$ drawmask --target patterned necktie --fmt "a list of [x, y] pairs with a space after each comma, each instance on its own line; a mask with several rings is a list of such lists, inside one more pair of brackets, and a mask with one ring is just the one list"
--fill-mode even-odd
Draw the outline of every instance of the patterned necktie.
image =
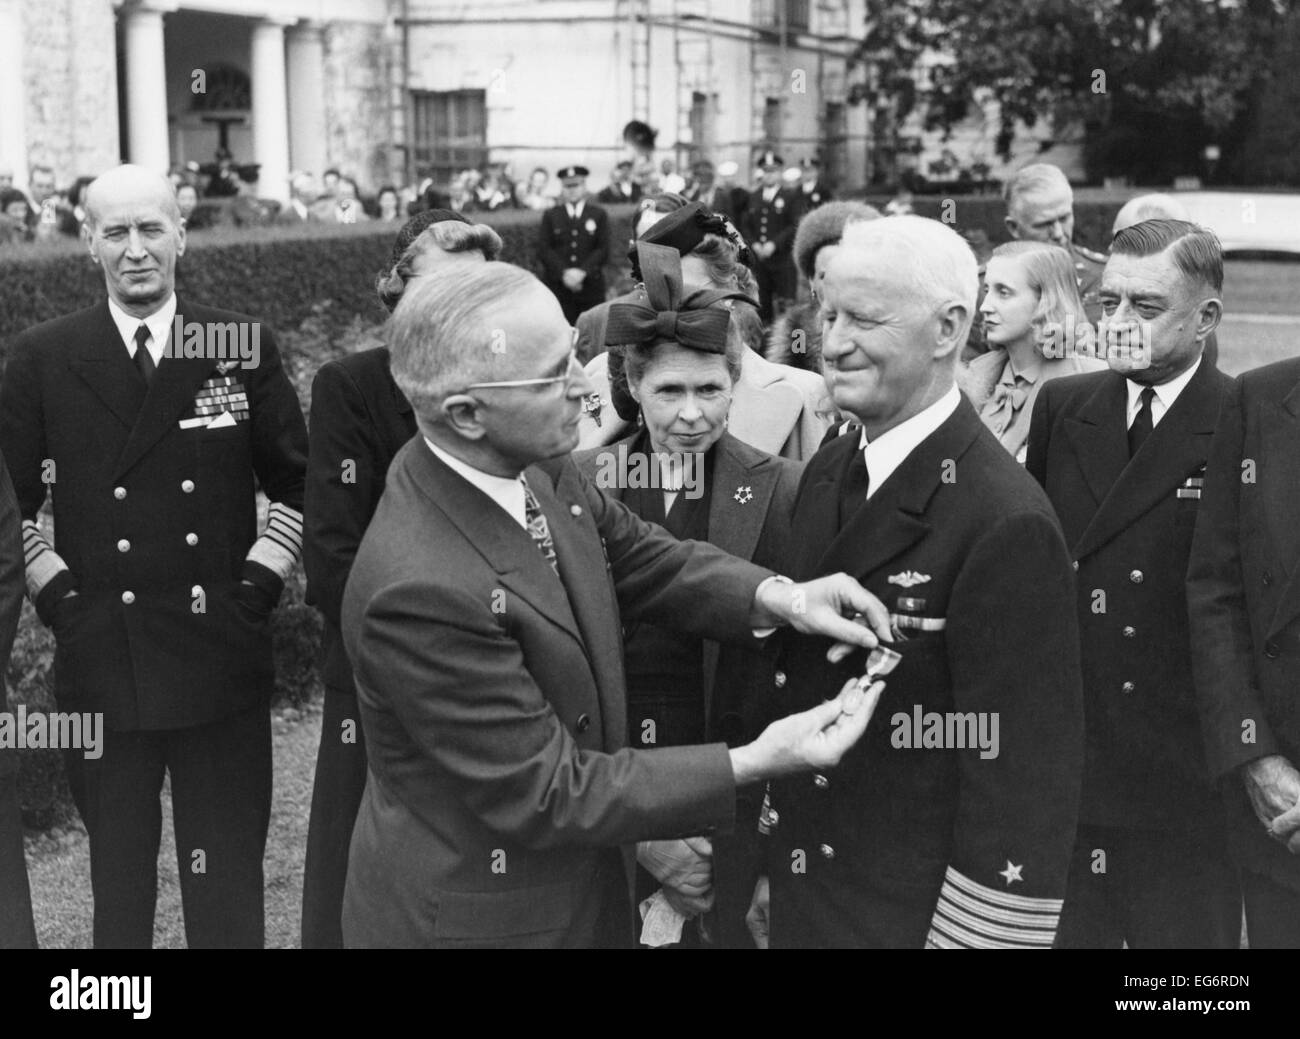
[[134, 336], [134, 340], [137, 348], [134, 357], [134, 362], [146, 385], [148, 386], [156, 369], [156, 365], [146, 345], [150, 335], [149, 331], [146, 325], [142, 323], [138, 328]]
[[1153, 387], [1146, 387], [1141, 391], [1141, 406], [1128, 432], [1130, 459], [1136, 454], [1153, 429], [1153, 420], [1152, 403], [1155, 393]]
[[524, 489], [525, 501], [525, 516], [528, 533], [551, 568], [558, 575], [557, 557], [546, 517], [525, 478], [521, 476], [520, 482]]

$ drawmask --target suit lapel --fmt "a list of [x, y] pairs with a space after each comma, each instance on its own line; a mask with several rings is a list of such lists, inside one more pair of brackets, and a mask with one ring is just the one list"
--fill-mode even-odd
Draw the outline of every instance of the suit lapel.
[[848, 435], [837, 438], [819, 451], [810, 462], [798, 494], [792, 526], [801, 536], [791, 547], [791, 566], [789, 576], [796, 580], [807, 580], [818, 575], [820, 562], [839, 533], [838, 489], [848, 465], [858, 445], [858, 437]]
[[135, 425], [145, 396], [144, 383], [128, 352], [109, 310], [107, 302], [102, 302], [95, 312], [79, 353], [69, 362], [72, 372], [83, 380], [128, 431]]
[[[171, 344], [176, 356], [164, 356], [159, 364], [145, 396], [136, 421], [117, 464], [114, 479], [119, 479], [176, 423], [183, 412], [191, 405], [200, 386], [216, 369], [217, 361], [210, 358], [187, 358], [180, 356], [179, 344]], [[188, 305], [178, 297], [176, 316], [182, 323], [188, 319], [201, 322], [207, 319], [206, 309]]]
[[[1203, 363], [1169, 410], [1154, 428], [1142, 448], [1121, 471], [1074, 548], [1074, 557], [1081, 559], [1106, 543], [1166, 497], [1175, 494], [1179, 485], [1200, 466], [1204, 465], [1218, 412], [1217, 370]], [[1113, 427], [1123, 430], [1126, 410], [1111, 418]], [[1124, 439], [1127, 454], [1126, 429]]]
[[[1266, 459], [1270, 471], [1266, 475], [1270, 492], [1265, 497], [1268, 526], [1275, 544], [1281, 546], [1296, 546], [1296, 531], [1300, 529], [1300, 383], [1297, 383], [1279, 407], [1270, 409], [1261, 438], [1262, 443], [1261, 458]], [[1268, 636], [1276, 635], [1300, 613], [1300, 556], [1293, 549], [1284, 561], [1291, 571], [1268, 630]]]
[[1103, 502], [1129, 461], [1126, 423], [1127, 393], [1125, 377], [1114, 372], [1111, 377], [1102, 380], [1098, 388], [1076, 415], [1065, 419], [1064, 426], [1090, 492], [1098, 506]]
[[802, 395], [792, 384], [780, 381], [765, 385], [753, 381], [751, 366], [745, 366], [736, 385], [729, 420], [729, 432], [742, 442], [769, 454], [779, 454], [795, 425], [804, 405]]
[[[503, 586], [537, 609], [540, 613], [581, 643], [582, 639], [562, 583], [551, 570], [527, 532], [480, 490], [451, 470], [424, 445], [416, 444], [409, 456], [412, 475], [427, 497], [450, 518], [466, 539], [497, 573]], [[548, 478], [529, 470], [529, 483], [548, 517], [562, 574], [572, 568], [573, 549], [556, 536], [559, 504], [555, 501]]]

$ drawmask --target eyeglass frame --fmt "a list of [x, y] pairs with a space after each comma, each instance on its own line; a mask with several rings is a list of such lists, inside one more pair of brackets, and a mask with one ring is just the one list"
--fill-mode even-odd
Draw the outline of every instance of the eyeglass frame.
[[571, 348], [564, 374], [556, 376], [531, 379], [488, 382], [472, 384], [463, 388], [461, 392], [467, 393], [473, 390], [487, 388], [510, 388], [548, 385], [558, 383], [570, 383], [577, 358], [576, 342], [577, 330], [573, 332], [574, 344]]

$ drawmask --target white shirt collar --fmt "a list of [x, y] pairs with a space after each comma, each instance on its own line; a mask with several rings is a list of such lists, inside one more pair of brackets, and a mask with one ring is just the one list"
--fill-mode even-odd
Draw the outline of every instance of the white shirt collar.
[[869, 441], [864, 430], [860, 437], [860, 448], [864, 451], [869, 480], [867, 496], [868, 500], [876, 493], [889, 477], [921, 443], [936, 431], [956, 411], [961, 399], [961, 393], [954, 384], [941, 398], [917, 414]]
[[[1203, 353], [1201, 358], [1184, 372], [1162, 384], [1154, 386], [1155, 395], [1152, 401], [1152, 427], [1158, 424], [1196, 373], [1203, 361]], [[1126, 379], [1128, 402], [1126, 420], [1126, 428], [1131, 427], [1141, 407], [1140, 398], [1142, 392], [1146, 387], [1130, 379]]]
[[177, 307], [176, 295], [174, 291], [160, 308], [143, 319], [134, 317], [127, 313], [109, 296], [108, 303], [111, 316], [128, 351], [129, 356], [134, 358], [136, 349], [135, 334], [142, 321], [148, 327], [151, 337], [148, 343], [148, 348], [156, 366], [160, 363], [168, 341]]
[[575, 204], [566, 204], [568, 210], [571, 217], [575, 219], [580, 219], [582, 215], [585, 199]]
[[769, 202], [773, 201], [780, 190], [780, 186], [768, 188], [763, 188], [763, 197], [765, 201]]
[[432, 452], [451, 469], [485, 494], [522, 527], [526, 528], [526, 508], [524, 487], [519, 477], [507, 478], [484, 472], [455, 457], [424, 437], [424, 441]]

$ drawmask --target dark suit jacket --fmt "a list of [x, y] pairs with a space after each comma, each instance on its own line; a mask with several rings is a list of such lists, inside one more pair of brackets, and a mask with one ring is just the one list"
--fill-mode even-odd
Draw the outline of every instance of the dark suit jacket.
[[762, 188], [752, 191], [743, 217], [742, 234], [750, 245], [761, 242], [773, 241], [777, 248], [770, 260], [757, 262], [774, 263], [790, 255], [801, 211], [802, 203], [795, 193], [781, 187], [771, 203], [765, 202]]
[[[245, 558], [258, 535], [255, 492], [259, 484], [270, 500], [301, 512], [307, 436], [299, 404], [268, 328], [260, 328], [260, 364], [250, 369], [235, 367], [226, 374], [247, 397], [249, 419], [216, 430], [178, 425], [196, 414], [196, 397], [224, 384], [215, 359], [164, 357], [147, 391], [104, 302], [36, 327], [16, 338], [8, 361], [0, 403], [0, 447], [9, 463], [23, 519], [34, 520], [52, 487], [56, 549], [80, 591], [56, 629], [56, 689], [61, 709], [103, 711], [110, 730], [165, 729], [201, 725], [253, 706], [271, 693], [274, 678], [269, 625], [235, 597], [242, 577], [253, 577]], [[177, 316], [189, 323], [252, 323], [254, 318], [178, 300]], [[37, 607], [48, 620], [53, 606], [37, 598]]]
[[344, 590], [354, 557], [382, 494], [389, 465], [399, 449], [418, 431], [412, 407], [392, 378], [387, 347], [363, 351], [323, 365], [313, 381], [310, 420], [310, 446], [305, 489], [303, 563], [307, 578], [307, 602], [318, 607], [324, 618], [320, 672], [324, 685], [352, 692], [352, 672], [341, 637], [340, 616]]
[[1222, 394], [1231, 380], [1203, 362], [1131, 463], [1127, 443], [1127, 380], [1111, 370], [1053, 380], [1042, 386], [1033, 411], [1026, 467], [1045, 489], [1061, 521], [1076, 567], [1085, 698], [1086, 748], [1081, 823], [1158, 830], [1218, 829], [1223, 814], [1207, 774], [1193, 692], [1185, 577], [1199, 500], [1188, 493], [1201, 479]]
[[383, 498], [357, 555], [343, 602], [343, 632], [354, 671], [371, 771], [353, 835], [343, 923], [347, 945], [437, 946], [462, 944], [567, 947], [631, 942], [628, 865], [614, 845], [727, 829], [734, 819], [734, 778], [724, 745], [628, 751], [619, 607], [629, 616], [754, 645], [746, 624], [754, 590], [768, 572], [701, 543], [677, 541], [608, 499], [580, 475], [568, 456], [526, 472], [554, 538], [560, 581], [525, 530], [433, 454], [421, 440], [411, 440], [393, 462]]
[[[1044, 493], [996, 441], [963, 397], [953, 415], [921, 443], [840, 530], [838, 518], [840, 486], [858, 448], [859, 436], [843, 436], [823, 446], [805, 470], [792, 524], [798, 533], [791, 576], [797, 580], [843, 571], [856, 578], [894, 613], [945, 621], [942, 630], [913, 630], [893, 647], [902, 654], [863, 739], [828, 773], [773, 781], [770, 801], [776, 815], [769, 851], [773, 947], [920, 947], [929, 941], [941, 945], [1051, 945], [1075, 834], [1083, 750], [1082, 711], [1073, 574], [1058, 522]], [[828, 665], [823, 639], [790, 638], [775, 677], [789, 711], [807, 708], [835, 694], [863, 668]], [[979, 749], [924, 747], [910, 725], [917, 714], [967, 714], [998, 721], [998, 756], [983, 758]]]
[[1243, 373], [1227, 390], [1211, 448], [1187, 579], [1195, 681], [1210, 772], [1222, 780], [1229, 800], [1229, 831], [1234, 850], [1247, 869], [1270, 876], [1294, 891], [1300, 891], [1300, 859], [1266, 836], [1246, 798], [1237, 767], [1262, 756], [1280, 754], [1300, 768], [1300, 360], [1291, 359]]
[[570, 219], [566, 205], [561, 201], [543, 213], [539, 228], [538, 252], [545, 274], [544, 280], [553, 291], [565, 290], [562, 279], [563, 271], [571, 267], [580, 267], [588, 273], [579, 296], [602, 300], [604, 296], [604, 266], [608, 258], [610, 243], [610, 229], [606, 210], [588, 198], [577, 221]]

